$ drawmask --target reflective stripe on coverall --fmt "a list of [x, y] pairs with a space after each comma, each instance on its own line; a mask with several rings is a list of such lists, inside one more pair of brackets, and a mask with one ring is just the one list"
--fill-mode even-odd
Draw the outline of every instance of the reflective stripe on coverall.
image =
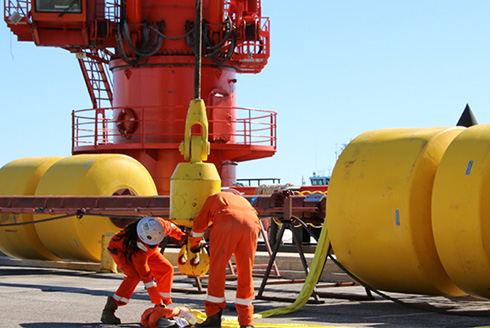
[[238, 314], [239, 325], [251, 325], [253, 320], [253, 308], [252, 302], [254, 294], [252, 271], [260, 226], [256, 211], [244, 197], [225, 192], [221, 192], [208, 197], [203, 207], [194, 221], [190, 241], [193, 248], [198, 246], [205, 228], [210, 228], [210, 261], [208, 285], [208, 295], [205, 302], [205, 310], [208, 317], [215, 314], [226, 306], [225, 295], [226, 268], [232, 255], [235, 255], [237, 275], [236, 307]]
[[[159, 305], [163, 302], [167, 305], [172, 303], [170, 292], [171, 292], [174, 270], [173, 266], [160, 252], [158, 247], [151, 248], [139, 239], [137, 243], [139, 250], [131, 256], [130, 263], [127, 263], [123, 250], [123, 239], [115, 240], [114, 238], [121, 235], [124, 229], [115, 235], [111, 240], [108, 246], [108, 250], [118, 267], [125, 275], [121, 284], [113, 296], [118, 306], [124, 305], [128, 303], [139, 281], [143, 281], [146, 289], [151, 299], [152, 303]], [[165, 232], [165, 236], [169, 236], [179, 240], [185, 235], [179, 228], [169, 221], [159, 218], [157, 218], [163, 225]], [[156, 282], [155, 286], [153, 278]]]

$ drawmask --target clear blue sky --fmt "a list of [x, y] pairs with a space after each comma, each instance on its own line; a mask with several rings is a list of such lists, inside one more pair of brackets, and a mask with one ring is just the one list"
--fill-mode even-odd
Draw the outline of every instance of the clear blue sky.
[[[454, 126], [468, 102], [479, 124], [490, 123], [490, 1], [480, 0], [390, 0], [284, 1], [262, 0], [263, 14], [271, 19], [271, 59], [263, 72], [256, 75], [238, 74], [237, 106], [270, 109], [278, 112], [278, 152], [273, 158], [240, 163], [237, 173], [242, 178], [275, 177], [299, 185], [315, 171], [330, 174], [342, 145], [364, 132], [380, 128]], [[92, 107], [75, 56], [61, 49], [35, 47], [33, 43], [18, 42], [5, 23], [0, 23], [0, 59], [2, 63], [0, 82], [2, 98], [0, 166], [18, 158], [34, 156], [71, 155], [71, 110]]]

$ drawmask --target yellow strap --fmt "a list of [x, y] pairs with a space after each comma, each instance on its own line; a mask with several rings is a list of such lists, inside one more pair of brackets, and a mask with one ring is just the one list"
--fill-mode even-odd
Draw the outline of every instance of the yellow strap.
[[[330, 241], [328, 233], [327, 225], [325, 224], [322, 229], [316, 249], [314, 258], [310, 268], [310, 270], [302, 289], [296, 301], [292, 304], [286, 307], [282, 308], [273, 309], [254, 314], [254, 318], [264, 318], [292, 313], [298, 311], [306, 304], [318, 282], [323, 270], [327, 257], [330, 246]], [[289, 328], [315, 328], [319, 327], [328, 328], [334, 328], [339, 326], [326, 326], [303, 324], [280, 324], [276, 323], [272, 324], [254, 322], [254, 326], [258, 328]], [[238, 327], [237, 317], [230, 317], [226, 316], [222, 322], [222, 327], [227, 328], [233, 328]], [[201, 322], [205, 319], [205, 315], [195, 310], [191, 310]]]
[[[261, 323], [253, 322], [254, 326], [257, 328], [340, 328], [340, 326], [329, 326], [309, 324], [298, 324], [276, 323]], [[235, 328], [239, 327], [238, 318], [235, 316], [222, 316], [221, 327], [226, 328]], [[198, 323], [203, 322], [206, 318], [206, 314], [198, 310], [190, 309], [190, 311], [195, 317]]]
[[254, 318], [264, 318], [279, 315], [289, 314], [300, 310], [305, 305], [312, 294], [315, 287], [322, 273], [327, 257], [330, 246], [330, 241], [328, 233], [327, 225], [325, 224], [322, 229], [318, 243], [315, 252], [314, 258], [308, 275], [300, 293], [296, 301], [292, 304], [286, 307], [273, 309], [261, 312], [254, 315]]

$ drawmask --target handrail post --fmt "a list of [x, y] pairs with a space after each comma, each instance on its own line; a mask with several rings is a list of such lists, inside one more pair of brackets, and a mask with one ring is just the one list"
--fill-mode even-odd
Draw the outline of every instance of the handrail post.
[[72, 153], [73, 153], [75, 146], [75, 112], [73, 109], [72, 114], [72, 146], [71, 144], [72, 148]]
[[252, 111], [250, 109], [249, 111], [249, 123], [248, 121], [249, 129], [249, 145], [252, 145], [252, 113], [251, 115]]
[[94, 145], [96, 149], [98, 145], [98, 116], [97, 109], [95, 109], [95, 119], [94, 117], [95, 122], [94, 137]]

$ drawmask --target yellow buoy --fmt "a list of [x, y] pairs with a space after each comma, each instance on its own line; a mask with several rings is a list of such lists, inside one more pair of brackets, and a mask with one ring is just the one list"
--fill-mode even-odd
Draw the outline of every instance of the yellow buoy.
[[464, 294], [449, 278], [439, 260], [434, 243], [431, 225], [431, 197], [434, 177], [441, 158], [450, 143], [465, 128], [426, 128], [422, 129], [391, 129], [371, 131], [358, 136], [344, 149], [334, 169], [329, 186], [326, 219], [333, 249], [339, 261], [349, 270], [372, 287], [384, 290], [401, 292], [442, 295], [460, 295]]
[[[154, 182], [147, 170], [137, 161], [127, 156], [114, 154], [95, 154], [93, 155], [78, 155], [65, 158], [57, 162], [44, 174], [39, 183], [35, 193], [37, 195], [108, 196], [123, 194], [131, 194], [141, 196], [157, 195], [157, 191]], [[107, 217], [86, 215], [81, 218], [73, 217], [36, 224], [36, 230], [42, 242], [51, 252], [64, 259], [99, 262], [101, 255], [101, 236], [106, 233], [115, 233], [121, 229], [113, 223], [111, 219]], [[34, 215], [34, 220], [45, 219], [47, 215]]]
[[[52, 165], [64, 157], [32, 157], [13, 160], [0, 169], [0, 195], [5, 196], [33, 196], [39, 181], [43, 175]], [[10, 256], [23, 259], [42, 260], [58, 260], [60, 259], [50, 252], [42, 243], [38, 236], [33, 224], [26, 224], [24, 225], [5, 227], [0, 227], [0, 251]], [[32, 222], [33, 218], [32, 214], [0, 214], [0, 223], [4, 224], [23, 223]]]
[[171, 191], [170, 208], [170, 217], [176, 224], [192, 228], [193, 220], [197, 215], [209, 195], [219, 192], [221, 188], [221, 181], [214, 164], [198, 162], [199, 163], [183, 163], [178, 164], [172, 176], [170, 187]]
[[458, 135], [448, 148], [442, 159], [436, 175], [434, 185], [432, 210], [434, 238], [438, 254], [445, 269], [449, 276], [461, 289], [470, 294], [483, 297], [490, 298], [490, 172], [490, 125], [477, 125], [469, 128]]
[[[203, 99], [192, 99], [187, 116], [185, 131], [185, 138], [180, 146], [180, 150], [183, 155], [185, 160], [190, 160], [190, 162], [182, 162], [178, 164], [171, 178], [170, 189], [170, 219], [176, 222], [176, 224], [188, 227], [192, 227], [192, 222], [199, 212], [208, 196], [215, 193], [219, 192], [221, 188], [221, 179], [214, 164], [205, 162], [210, 151], [208, 139], [208, 124], [205, 105]], [[199, 125], [202, 131], [202, 135], [191, 135], [191, 130], [194, 125]]]

